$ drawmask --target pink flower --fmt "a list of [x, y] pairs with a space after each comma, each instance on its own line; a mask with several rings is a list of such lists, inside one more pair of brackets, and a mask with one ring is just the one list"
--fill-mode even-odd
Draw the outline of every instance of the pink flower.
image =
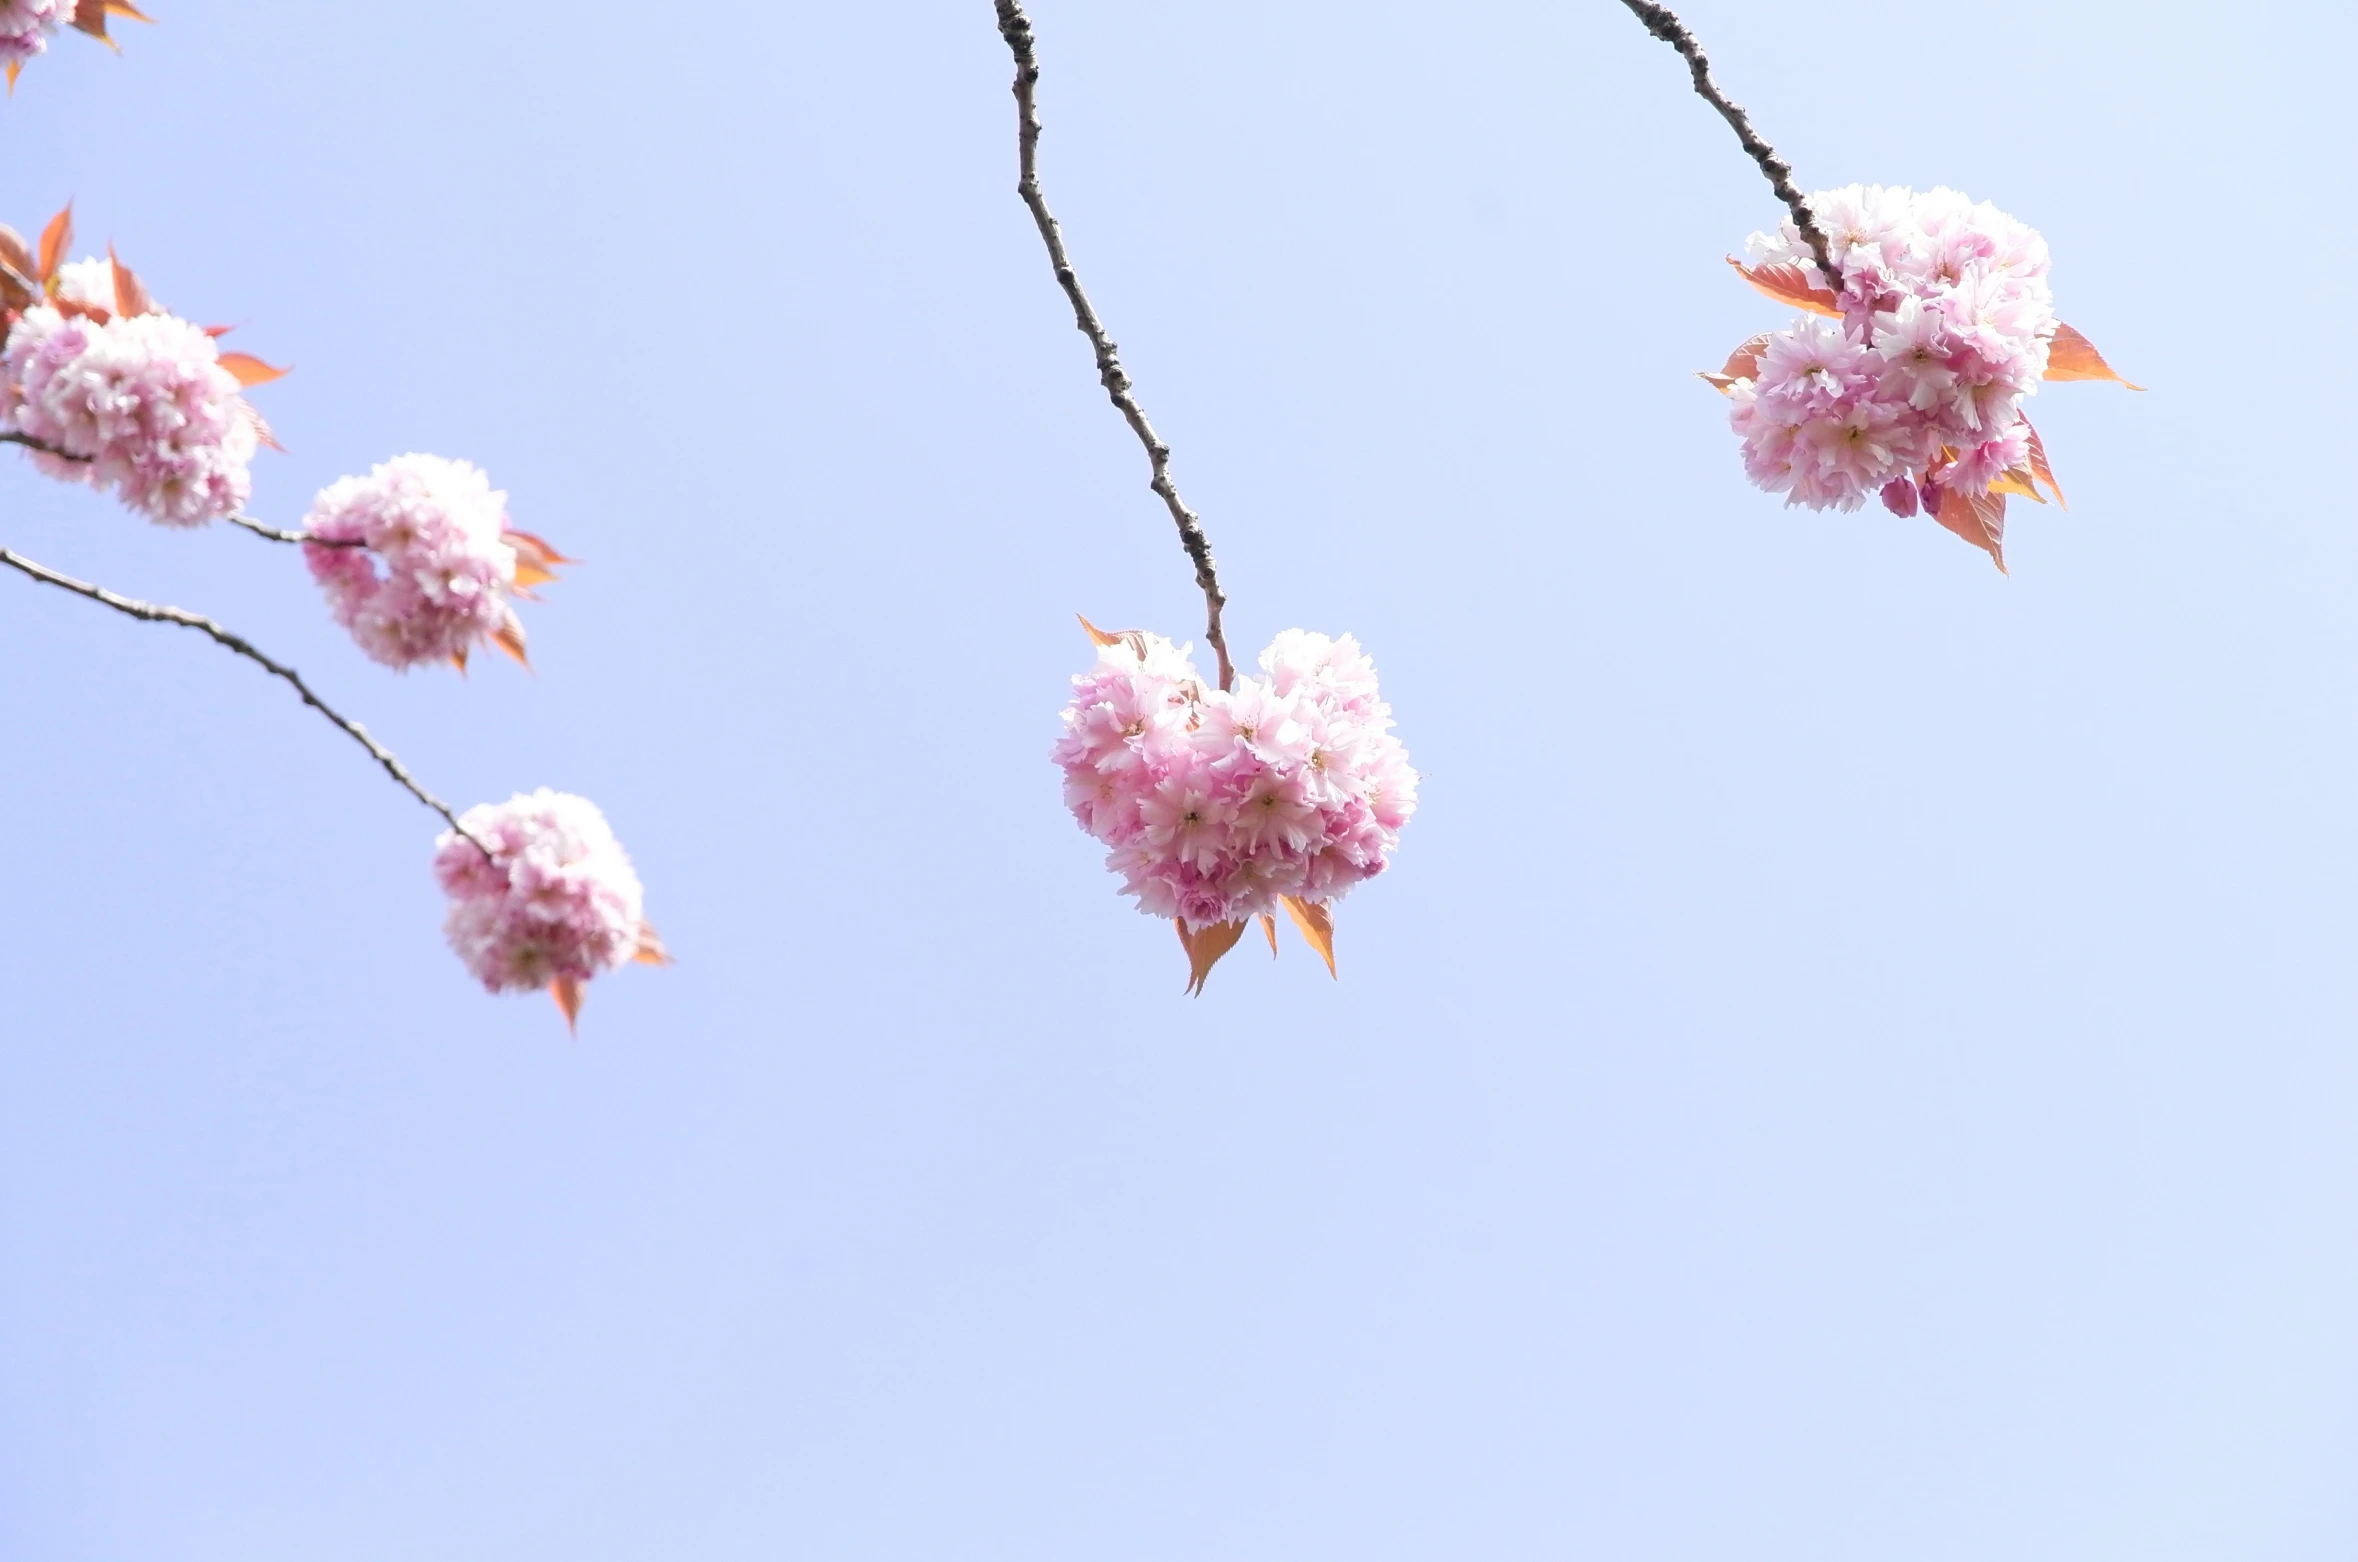
[[[37, 464], [50, 475], [114, 491], [129, 506], [164, 524], [192, 525], [237, 512], [250, 494], [249, 463], [259, 441], [260, 424], [208, 334], [188, 321], [160, 312], [95, 320], [42, 303], [23, 312], [0, 354], [0, 411], [12, 429], [69, 457], [35, 456]], [[76, 288], [94, 289], [84, 261], [74, 266]]]
[[[2031, 436], [2020, 407], [2046, 374], [2056, 333], [2045, 243], [2035, 231], [2004, 213], [1945, 188], [1919, 193], [1896, 187], [1854, 186], [1810, 196], [1810, 208], [1844, 274], [1826, 279], [1793, 223], [1748, 242], [1757, 267], [1795, 267], [1821, 295], [1814, 304], [1839, 319], [1806, 314], [1750, 355], [1749, 374], [1740, 358], [1713, 382], [1726, 390], [1748, 477], [1794, 504], [1848, 510], [1875, 493], [1896, 513], [1915, 514], [1921, 495], [1936, 490], [1979, 498], [2003, 473], [2024, 471]], [[1994, 531], [1982, 545], [1998, 554]]]
[[633, 960], [660, 964], [665, 958], [660, 941], [644, 919], [642, 883], [598, 808], [584, 798], [543, 788], [500, 804], [479, 805], [459, 818], [465, 833], [445, 832], [436, 843], [433, 872], [450, 901], [444, 927], [451, 946], [474, 977], [490, 992], [552, 988], [570, 1016], [578, 1005], [580, 984]]
[[75, 10], [74, 0], [0, 0], [0, 64], [15, 66], [46, 51], [48, 34], [72, 20]]
[[551, 576], [549, 566], [565, 561], [534, 537], [508, 530], [504, 493], [492, 489], [486, 475], [469, 463], [411, 453], [376, 466], [368, 476], [343, 478], [317, 495], [305, 528], [322, 541], [305, 543], [306, 563], [328, 596], [332, 613], [370, 657], [397, 670], [432, 661], [456, 661], [462, 668], [472, 647], [487, 641], [522, 659], [525, 636], [509, 599]]
[[1180, 647], [1139, 631], [1101, 643], [1095, 667], [1077, 679], [1051, 759], [1064, 770], [1066, 804], [1085, 831], [1110, 848], [1106, 861], [1144, 913], [1175, 919], [1189, 932], [1276, 913], [1287, 899], [1328, 903], [1382, 870], [1416, 804], [1416, 780], [1378, 689], [1375, 668], [1355, 641], [1289, 629], [1261, 656], [1264, 677], [1242, 677], [1229, 692], [1206, 687]]

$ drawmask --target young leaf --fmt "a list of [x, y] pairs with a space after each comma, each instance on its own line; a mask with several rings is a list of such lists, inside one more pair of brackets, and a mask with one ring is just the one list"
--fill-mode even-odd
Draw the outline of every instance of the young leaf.
[[250, 388], [269, 383], [288, 374], [291, 370], [274, 367], [251, 355], [241, 352], [221, 353], [219, 360], [220, 366], [231, 374], [243, 388]]
[[2052, 492], [2058, 505], [2068, 510], [2063, 492], [2053, 473], [2040, 436], [2026, 417], [2023, 421], [2028, 437], [2028, 456], [2030, 469], [2035, 478], [2044, 482]]
[[52, 285], [70, 247], [73, 235], [72, 218], [72, 204], [69, 200], [66, 207], [53, 217], [45, 228], [40, 242], [39, 257], [40, 272], [37, 280], [46, 288]]
[[2023, 496], [2043, 505], [2046, 501], [2035, 485], [2035, 475], [2028, 466], [2009, 469], [1992, 480], [1989, 491], [1993, 493]]
[[286, 448], [277, 439], [269, 424], [251, 404], [242, 400], [237, 404], [255, 432], [259, 444], [284, 454]]
[[574, 564], [581, 562], [563, 555], [535, 534], [508, 529], [501, 536], [516, 554], [515, 584], [520, 594], [530, 596], [530, 587], [557, 580], [556, 566]]
[[1324, 959], [1332, 976], [1339, 979], [1333, 949], [1333, 928], [1330, 908], [1325, 904], [1289, 896], [1281, 898], [1283, 906], [1304, 938]]
[[464, 676], [468, 671], [468, 651], [464, 646], [452, 652], [449, 659], [456, 669]]
[[1838, 302], [1832, 293], [1811, 286], [1802, 267], [1792, 263], [1772, 263], [1754, 267], [1729, 256], [1727, 261], [1748, 283], [1770, 298], [1813, 313], [1839, 318], [1841, 313]]
[[1278, 955], [1278, 948], [1276, 922], [1273, 916], [1265, 914], [1258, 918], [1265, 934], [1274, 960]]
[[124, 0], [77, 0], [75, 14], [70, 25], [106, 43], [112, 48], [120, 48], [107, 32], [108, 17], [122, 17], [152, 24], [152, 19]]
[[159, 312], [144, 286], [133, 271], [118, 259], [110, 242], [108, 253], [113, 276], [117, 310], [118, 315], [127, 317]]
[[1076, 617], [1093, 643], [1100, 648], [1109, 648], [1122, 642], [1121, 634], [1110, 634], [1097, 628], [1084, 616], [1076, 614]]
[[2050, 345], [2050, 360], [2043, 378], [2053, 381], [2107, 380], [2120, 383], [2130, 389], [2141, 391], [2145, 388], [2129, 382], [2115, 372], [2088, 338], [2071, 326], [2059, 323]]
[[559, 977], [552, 980], [549, 989], [557, 1005], [567, 1020], [570, 1033], [578, 1034], [578, 1019], [583, 997], [583, 989], [578, 979], [571, 977]]
[[1987, 551], [2001, 572], [2005, 572], [2002, 550], [2005, 503], [2004, 495], [1995, 492], [1969, 497], [1950, 488], [1943, 491], [1935, 519], [1943, 526], [1970, 543]]
[[1190, 996], [1199, 995], [1212, 968], [1240, 940], [1245, 924], [1241, 921], [1216, 924], [1192, 932], [1184, 922], [1175, 920], [1181, 942], [1188, 955], [1190, 963], [1190, 980], [1186, 990]]
[[661, 966], [673, 963], [660, 937], [652, 925], [642, 921], [638, 931], [638, 942], [632, 958], [637, 963]]
[[1703, 371], [1698, 375], [1724, 394], [1739, 380], [1757, 378], [1759, 356], [1770, 343], [1769, 333], [1760, 333], [1748, 339], [1730, 354], [1722, 370], [1716, 373]]
[[526, 653], [526, 636], [522, 626], [512, 618], [490, 636], [491, 642], [499, 649], [529, 669], [530, 665]]

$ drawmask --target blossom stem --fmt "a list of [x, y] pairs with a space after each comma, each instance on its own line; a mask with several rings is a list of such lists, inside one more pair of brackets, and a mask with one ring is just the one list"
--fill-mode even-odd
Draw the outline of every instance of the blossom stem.
[[307, 530], [279, 528], [241, 514], [232, 514], [222, 518], [230, 523], [266, 539], [287, 544], [312, 544], [325, 547], [367, 547], [366, 541], [359, 538], [327, 538], [318, 536]]
[[[363, 547], [367, 544], [360, 539], [334, 539], [318, 537], [305, 530], [277, 528], [247, 516], [233, 514], [222, 518], [233, 524], [270, 540], [288, 544], [311, 543], [328, 547]], [[16, 444], [55, 458], [89, 465], [90, 458], [76, 455], [47, 443], [13, 431], [0, 432], [0, 443]]]
[[58, 459], [89, 465], [90, 458], [76, 455], [42, 441], [18, 432], [0, 432], [0, 443], [15, 444]]
[[1831, 246], [1811, 215], [1805, 197], [1792, 183], [1790, 166], [1755, 132], [1743, 108], [1727, 98], [1714, 82], [1708, 62], [1694, 36], [1673, 11], [1650, 0], [1622, 0], [1652, 35], [1669, 45], [1687, 62], [1695, 89], [1733, 128], [1744, 151], [1750, 156], [1788, 210], [1800, 234], [1804, 237], [1830, 288], [1839, 292], [1843, 275], [1834, 261]]
[[999, 29], [1017, 65], [1013, 88], [1019, 111], [1019, 194], [1039, 229], [1056, 277], [1074, 310], [1076, 327], [1091, 341], [1102, 385], [1145, 449], [1152, 473], [1150, 486], [1169, 510], [1207, 606], [1206, 638], [1217, 656], [1221, 690], [1232, 687], [1233, 671], [1222, 627], [1224, 600], [1209, 543], [1196, 514], [1182, 500], [1169, 473], [1170, 450], [1149, 423], [1118, 357], [1116, 347], [1088, 299], [1067, 254], [1058, 223], [1047, 206], [1037, 176], [1037, 145], [1041, 128], [1034, 95], [1039, 76], [1030, 23], [1019, 0], [994, 0]]
[[174, 607], [143, 602], [73, 578], [0, 546], [0, 562], [41, 583], [48, 584], [146, 622], [168, 623], [199, 631], [231, 651], [250, 660], [291, 685], [303, 701], [363, 747], [401, 787], [443, 819], [455, 833], [476, 846], [490, 860], [491, 850], [465, 829], [449, 806], [424, 789], [395, 755], [358, 724], [328, 706], [294, 669], [269, 657], [245, 639], [209, 618]]

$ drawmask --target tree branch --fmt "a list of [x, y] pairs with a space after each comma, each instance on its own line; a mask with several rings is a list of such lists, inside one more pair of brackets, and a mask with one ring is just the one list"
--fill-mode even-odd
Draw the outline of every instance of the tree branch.
[[1032, 215], [1047, 250], [1056, 277], [1074, 310], [1076, 327], [1091, 341], [1102, 385], [1147, 452], [1152, 474], [1150, 487], [1167, 505], [1205, 598], [1207, 610], [1206, 638], [1217, 656], [1220, 689], [1231, 687], [1233, 671], [1221, 624], [1224, 605], [1213, 556], [1197, 515], [1184, 504], [1169, 474], [1170, 451], [1155, 432], [1134, 395], [1113, 343], [1083, 290], [1064, 247], [1059, 225], [1047, 206], [1037, 178], [1036, 153], [1041, 127], [1034, 94], [1039, 75], [1030, 25], [1019, 0], [994, 0], [999, 28], [1017, 65], [1013, 88], [1019, 111], [1019, 195]]
[[1832, 289], [1839, 293], [1842, 277], [1826, 237], [1815, 223], [1804, 196], [1792, 184], [1790, 166], [1755, 132], [1744, 110], [1724, 95], [1711, 76], [1709, 64], [1694, 36], [1671, 9], [1648, 0], [1622, 0], [1652, 35], [1671, 46], [1689, 64], [1694, 90], [1721, 114], [1787, 209]]
[[172, 624], [199, 631], [231, 651], [250, 660], [291, 685], [304, 702], [363, 747], [402, 788], [445, 820], [453, 831], [491, 858], [490, 850], [465, 829], [447, 804], [422, 788], [395, 755], [373, 738], [364, 727], [340, 714], [320, 699], [295, 670], [270, 658], [240, 636], [208, 618], [173, 607], [139, 601], [67, 576], [0, 546], [0, 562], [42, 583], [51, 585], [143, 621]]

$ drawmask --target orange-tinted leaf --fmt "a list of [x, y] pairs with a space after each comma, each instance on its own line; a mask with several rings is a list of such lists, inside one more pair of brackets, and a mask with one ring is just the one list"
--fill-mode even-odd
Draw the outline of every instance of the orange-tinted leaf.
[[112, 268], [117, 310], [123, 316], [135, 316], [158, 312], [151, 297], [132, 269], [122, 263], [116, 255], [110, 242], [108, 253]]
[[29, 248], [21, 236], [4, 224], [0, 224], [0, 308], [20, 310], [30, 306], [40, 294], [39, 284], [34, 280], [37, 269]]
[[465, 675], [468, 670], [468, 653], [466, 648], [462, 647], [450, 654], [450, 661], [461, 674]]
[[561, 554], [543, 539], [531, 533], [511, 530], [503, 532], [502, 538], [516, 554], [515, 583], [520, 595], [531, 596], [531, 587], [557, 580], [556, 566], [581, 562]]
[[521, 626], [512, 618], [490, 636], [491, 642], [499, 649], [526, 667], [530, 666], [526, 652], [526, 636]]
[[255, 431], [258, 443], [275, 451], [285, 453], [285, 447], [277, 439], [269, 424], [255, 408], [241, 399], [238, 406]]
[[11, 59], [5, 64], [5, 72], [8, 93], [12, 95], [21, 71], [21, 61]]
[[105, 0], [77, 0], [74, 16], [70, 25], [90, 35], [111, 43], [107, 33], [108, 6]]
[[2127, 381], [2114, 371], [2089, 339], [2073, 327], [2059, 323], [2050, 345], [2050, 360], [2043, 378], [2054, 381], [2098, 380], [2118, 382], [2133, 390], [2145, 389]]
[[2023, 421], [2028, 437], [2028, 462], [2034, 477], [2046, 484], [2059, 506], [2068, 509], [2063, 492], [2052, 470], [2040, 436], [2025, 417]]
[[1989, 492], [2002, 494], [2023, 496], [2043, 505], [2046, 501], [2035, 485], [2035, 474], [2026, 466], [2008, 469], [1993, 480]]
[[71, 244], [73, 234], [71, 201], [53, 217], [44, 230], [40, 243], [38, 259], [40, 268], [39, 281], [45, 286], [52, 284]]
[[550, 991], [557, 1005], [567, 1020], [569, 1031], [578, 1034], [578, 1019], [583, 997], [582, 985], [578, 979], [570, 977], [558, 977], [551, 982]]
[[1192, 932], [1183, 921], [1175, 921], [1181, 942], [1188, 955], [1190, 963], [1190, 980], [1186, 990], [1191, 995], [1199, 995], [1212, 968], [1241, 938], [1245, 925], [1243, 921], [1215, 924]]
[[1283, 906], [1304, 938], [1324, 959], [1332, 977], [1338, 976], [1333, 949], [1333, 930], [1331, 912], [1327, 904], [1288, 896], [1281, 898]]
[[216, 340], [237, 328], [231, 325], [215, 325], [202, 328], [204, 334]]
[[1965, 540], [1989, 553], [2002, 573], [2006, 571], [2002, 555], [2005, 502], [2003, 494], [1991, 493], [1969, 497], [1952, 489], [1943, 491], [1940, 506], [1934, 517], [1940, 524]]
[[1274, 960], [1278, 954], [1277, 930], [1274, 916], [1263, 914], [1258, 919], [1266, 936]]
[[286, 375], [291, 370], [274, 367], [251, 355], [241, 352], [221, 353], [219, 360], [220, 366], [229, 372], [242, 387], [250, 388], [269, 383]]
[[1722, 370], [1717, 372], [1702, 372], [1700, 376], [1724, 394], [1739, 380], [1757, 378], [1759, 357], [1771, 341], [1769, 333], [1761, 333], [1748, 339], [1729, 356]]
[[71, 318], [84, 318], [102, 326], [111, 320], [113, 314], [105, 307], [76, 300], [60, 297], [53, 300], [53, 305], [61, 315]]
[[153, 19], [142, 12], [125, 0], [105, 0], [105, 10], [109, 15], [124, 17], [153, 25]]
[[1770, 298], [1813, 313], [1839, 318], [1841, 312], [1834, 294], [1810, 284], [1803, 268], [1795, 263], [1777, 263], [1749, 266], [1731, 256], [1727, 261], [1748, 283]]
[[638, 963], [660, 966], [673, 963], [660, 937], [652, 925], [642, 921], [638, 931], [638, 942], [632, 958]]
[[1076, 617], [1093, 643], [1100, 648], [1110, 648], [1122, 642], [1123, 636], [1118, 633], [1108, 633], [1099, 629], [1085, 617], [1077, 614]]

